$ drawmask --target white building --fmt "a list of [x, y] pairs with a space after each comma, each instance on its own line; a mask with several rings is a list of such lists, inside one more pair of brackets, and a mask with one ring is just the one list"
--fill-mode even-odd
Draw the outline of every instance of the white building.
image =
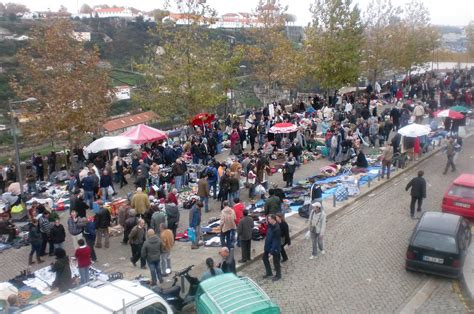
[[134, 18], [135, 16], [130, 9], [121, 7], [123, 8], [98, 8], [94, 9], [93, 17], [97, 15], [100, 18], [111, 18], [115, 17], [124, 18]]
[[249, 13], [240, 12], [238, 13], [227, 13], [218, 18], [217, 22], [211, 27], [216, 28], [240, 28], [259, 27], [260, 25], [257, 18], [253, 14]]
[[82, 42], [91, 41], [91, 32], [73, 32], [73, 37], [78, 41]]
[[131, 98], [131, 90], [130, 86], [125, 85], [123, 86], [116, 86], [114, 89], [114, 95], [116, 99], [121, 100], [126, 100]]

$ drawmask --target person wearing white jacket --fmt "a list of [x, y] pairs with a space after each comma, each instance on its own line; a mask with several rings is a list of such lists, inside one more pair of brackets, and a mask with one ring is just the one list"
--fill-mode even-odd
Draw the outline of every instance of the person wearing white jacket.
[[309, 259], [314, 259], [318, 253], [318, 246], [320, 251], [321, 249], [321, 254], [325, 254], [323, 242], [323, 238], [325, 233], [326, 223], [326, 214], [323, 209], [320, 202], [316, 202], [311, 205], [312, 209], [309, 219], [309, 230], [310, 236], [312, 243], [312, 254]]

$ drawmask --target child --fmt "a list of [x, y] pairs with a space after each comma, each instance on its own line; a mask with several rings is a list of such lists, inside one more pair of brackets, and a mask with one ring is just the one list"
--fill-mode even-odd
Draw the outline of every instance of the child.
[[81, 285], [88, 282], [89, 280], [89, 268], [91, 264], [91, 252], [90, 248], [86, 245], [84, 240], [79, 238], [78, 242], [79, 248], [76, 249], [75, 255], [77, 262], [77, 266], [79, 270], [80, 278], [80, 283]]

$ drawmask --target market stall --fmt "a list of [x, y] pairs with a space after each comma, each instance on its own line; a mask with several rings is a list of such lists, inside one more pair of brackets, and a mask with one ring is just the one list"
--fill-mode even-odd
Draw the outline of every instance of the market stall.
[[163, 131], [159, 130], [143, 124], [140, 124], [119, 135], [122, 137], [129, 139], [132, 143], [137, 144], [142, 144], [154, 142], [167, 139], [168, 135]]

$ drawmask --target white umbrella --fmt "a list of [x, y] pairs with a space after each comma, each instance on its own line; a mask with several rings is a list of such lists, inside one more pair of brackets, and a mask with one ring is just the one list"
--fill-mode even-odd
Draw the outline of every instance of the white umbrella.
[[398, 130], [398, 133], [406, 137], [416, 137], [428, 135], [431, 131], [430, 127], [427, 125], [422, 125], [414, 123], [412, 123]]
[[84, 149], [88, 153], [96, 153], [101, 151], [117, 149], [127, 149], [133, 146], [132, 139], [121, 136], [109, 137], [106, 136], [96, 140]]

